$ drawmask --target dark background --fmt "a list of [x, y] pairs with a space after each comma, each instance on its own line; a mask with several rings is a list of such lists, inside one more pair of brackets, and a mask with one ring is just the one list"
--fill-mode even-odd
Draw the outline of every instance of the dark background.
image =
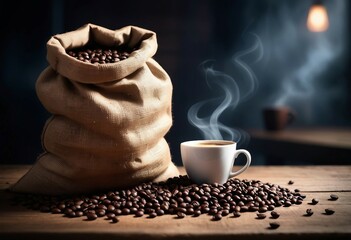
[[[275, 105], [286, 83], [288, 87], [294, 78], [311, 80], [307, 85], [313, 89], [303, 97], [288, 99], [284, 104], [294, 107], [299, 117], [292, 127], [351, 127], [351, 85], [350, 75], [349, 16], [351, 5], [346, 1], [324, 1], [330, 15], [330, 27], [327, 32], [318, 34], [308, 32], [305, 25], [308, 8], [314, 2], [303, 0], [279, 1], [267, 0], [263, 1], [257, 0], [218, 1], [212, 0], [193, 1], [189, 0], [147, 1], [75, 1], [45, 1], [10, 1], [0, 9], [2, 26], [0, 58], [0, 163], [33, 163], [41, 152], [40, 135], [44, 124], [49, 115], [36, 97], [35, 82], [41, 71], [47, 66], [46, 57], [46, 42], [52, 35], [74, 30], [87, 23], [92, 23], [112, 29], [117, 29], [127, 25], [135, 25], [157, 32], [159, 47], [155, 58], [168, 73], [173, 81], [173, 127], [166, 137], [170, 145], [174, 161], [180, 166], [179, 145], [182, 141], [202, 138], [200, 132], [188, 123], [187, 116], [188, 109], [195, 103], [212, 97], [199, 66], [204, 60], [216, 59], [214, 67], [234, 77], [243, 91], [248, 88], [245, 73], [236, 70], [236, 66], [228, 63], [236, 53], [249, 48], [253, 43], [253, 33], [259, 36], [263, 54], [260, 61], [255, 62], [255, 53], [244, 59], [257, 79], [256, 88], [245, 101], [240, 102], [236, 109], [223, 114], [221, 121], [233, 128], [246, 129], [262, 129], [261, 109], [265, 106]], [[250, 148], [250, 141], [239, 141], [239, 147]], [[252, 164], [264, 164], [265, 160], [259, 157]]]

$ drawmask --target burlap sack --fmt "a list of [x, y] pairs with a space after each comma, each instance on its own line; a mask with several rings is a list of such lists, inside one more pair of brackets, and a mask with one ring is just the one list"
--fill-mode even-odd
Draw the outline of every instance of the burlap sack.
[[[129, 186], [146, 181], [161, 181], [179, 174], [177, 169], [171, 161], [169, 147], [164, 137], [172, 125], [171, 109], [172, 85], [169, 77], [162, 67], [152, 57], [157, 51], [157, 42], [155, 33], [141, 28], [130, 26], [114, 31], [92, 24], [88, 24], [74, 31], [53, 36], [47, 43], [47, 58], [50, 66], [41, 73], [36, 84], [37, 95], [44, 106], [53, 115], [47, 122], [43, 130], [42, 141], [45, 152], [40, 156], [31, 170], [12, 187], [12, 191], [50, 194], [55, 195], [88, 192]], [[129, 58], [118, 63], [96, 64], [84, 63], [66, 54], [66, 50], [84, 46], [92, 41], [107, 47], [127, 44], [131, 48], [138, 45], [138, 49], [131, 53]]]

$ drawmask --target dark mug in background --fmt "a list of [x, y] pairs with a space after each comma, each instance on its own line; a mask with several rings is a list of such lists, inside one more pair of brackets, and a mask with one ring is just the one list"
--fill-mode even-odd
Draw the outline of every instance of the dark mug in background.
[[273, 131], [277, 131], [285, 129], [285, 128], [293, 122], [295, 118], [295, 113], [289, 108], [284, 106], [280, 106], [278, 107], [267, 107], [263, 109], [263, 117], [265, 128], [266, 130]]

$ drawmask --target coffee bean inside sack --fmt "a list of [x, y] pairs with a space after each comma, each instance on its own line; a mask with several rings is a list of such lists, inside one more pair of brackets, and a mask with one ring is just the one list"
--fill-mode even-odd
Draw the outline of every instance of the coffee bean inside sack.
[[186, 176], [173, 177], [166, 181], [157, 183], [143, 183], [128, 189], [117, 190], [89, 195], [73, 196], [49, 196], [26, 194], [16, 194], [14, 198], [14, 204], [18, 204], [23, 205], [31, 209], [56, 214], [64, 214], [66, 217], [73, 218], [84, 216], [86, 220], [92, 221], [103, 217], [106, 219], [117, 223], [116, 218], [121, 215], [133, 215], [137, 217], [155, 218], [167, 214], [175, 215], [177, 220], [188, 216], [196, 217], [202, 214], [212, 215], [212, 220], [220, 220], [231, 213], [235, 217], [239, 217], [241, 212], [266, 212], [268, 209], [273, 210], [277, 207], [283, 206], [288, 207], [303, 201], [303, 197], [301, 197], [299, 192], [293, 192], [288, 189], [272, 183], [264, 183], [258, 180], [241, 180], [234, 178], [229, 180], [224, 184], [205, 184], [199, 185], [195, 184]]
[[70, 56], [75, 58], [78, 60], [88, 63], [94, 64], [98, 64], [114, 63], [119, 62], [128, 58], [131, 52], [137, 49], [131, 49], [127, 47], [122, 46], [109, 48], [96, 46], [87, 46], [87, 47], [76, 49], [67, 50], [66, 53]]

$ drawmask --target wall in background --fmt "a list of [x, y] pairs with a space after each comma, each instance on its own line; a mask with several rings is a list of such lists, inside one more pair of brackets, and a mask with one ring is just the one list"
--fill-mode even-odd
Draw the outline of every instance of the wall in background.
[[[35, 82], [41, 71], [47, 66], [46, 57], [46, 42], [52, 35], [73, 30], [89, 22], [114, 29], [129, 25], [135, 25], [155, 31], [158, 37], [159, 48], [155, 58], [170, 75], [174, 86], [173, 105], [174, 125], [166, 137], [170, 145], [174, 161], [180, 166], [179, 149], [179, 142], [203, 137], [199, 131], [188, 123], [187, 111], [194, 103], [211, 97], [213, 93], [204, 82], [204, 75], [199, 66], [204, 61], [210, 59], [216, 60], [212, 67], [233, 77], [243, 91], [248, 88], [244, 73], [239, 71], [230, 61], [236, 53], [250, 48], [253, 40], [249, 33], [259, 35], [264, 54], [258, 63], [253, 61], [255, 55], [243, 58], [257, 78], [258, 85], [254, 93], [245, 101], [240, 102], [236, 109], [224, 112], [221, 121], [231, 127], [246, 129], [251, 128], [262, 128], [260, 110], [265, 105], [274, 104], [274, 99], [283, 89], [282, 83], [304, 66], [310, 48], [315, 46], [313, 36], [304, 29], [304, 21], [308, 8], [312, 1], [243, 1], [221, 1], [209, 0], [197, 1], [177, 0], [161, 1], [154, 0], [144, 1], [59, 1], [55, 0], [47, 1], [39, 0], [35, 4], [28, 1], [9, 2], [7, 7], [1, 7], [1, 19], [4, 24], [2, 31], [0, 58], [1, 69], [0, 76], [0, 163], [33, 163], [41, 151], [40, 136], [44, 124], [49, 115], [36, 97]], [[333, 60], [322, 66], [313, 79], [320, 79], [317, 89], [320, 93], [304, 100], [311, 108], [300, 112], [301, 117], [306, 110], [313, 118], [300, 118], [294, 126], [342, 126], [351, 127], [350, 68], [349, 26], [347, 21], [351, 6], [345, 1], [338, 1], [332, 4], [327, 3], [332, 15], [337, 13], [341, 22], [331, 20], [331, 28], [324, 39], [332, 44], [328, 49], [336, 52]], [[246, 147], [248, 143], [242, 142], [240, 147]], [[322, 47], [316, 53], [326, 49]], [[338, 47], [342, 46], [342, 52]]]

